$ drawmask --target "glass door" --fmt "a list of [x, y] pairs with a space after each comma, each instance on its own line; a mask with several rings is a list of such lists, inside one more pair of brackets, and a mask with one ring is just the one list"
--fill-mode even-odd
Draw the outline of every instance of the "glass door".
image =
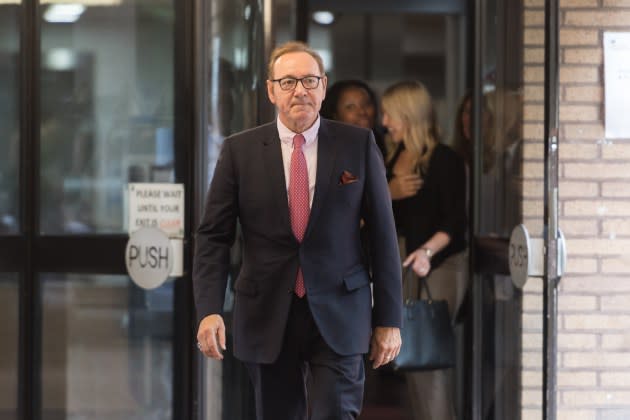
[[[265, 85], [266, 75], [266, 37], [263, 19], [263, 2], [252, 0], [217, 0], [210, 2], [199, 2], [200, 12], [196, 18], [199, 25], [197, 45], [200, 64], [197, 69], [201, 95], [200, 102], [200, 136], [202, 140], [197, 155], [201, 168], [195, 207], [197, 214], [201, 215], [206, 192], [211, 181], [223, 141], [227, 136], [259, 124], [259, 118], [270, 114]], [[231, 253], [232, 265], [224, 309], [227, 337], [227, 349], [224, 360], [219, 362], [207, 358], [197, 351], [197, 362], [200, 367], [198, 418], [206, 420], [245, 420], [254, 418], [253, 392], [244, 365], [232, 355], [231, 317], [233, 304], [232, 284], [241, 266], [240, 239], [238, 234]], [[271, 2], [266, 0], [264, 7], [271, 6]]]
[[[125, 235], [126, 227], [123, 190], [128, 182], [174, 182], [174, 55], [175, 7], [172, 1], [135, 1], [98, 3], [72, 2], [68, 3], [44, 2], [39, 6], [40, 44], [39, 88], [39, 124], [38, 231], [50, 246], [58, 239], [80, 239], [88, 235], [96, 242], [104, 235]], [[68, 260], [66, 265], [42, 270], [35, 279], [41, 300], [41, 405], [42, 417], [105, 419], [117, 418], [173, 419], [173, 346], [174, 280], [150, 292], [139, 288], [122, 272], [111, 275], [100, 274], [97, 267], [85, 267], [80, 271]], [[111, 253], [121, 252], [115, 246]]]
[[126, 274], [124, 255], [126, 240], [125, 186], [130, 182], [178, 182], [193, 190], [189, 147], [191, 143], [188, 98], [181, 99], [192, 76], [185, 72], [191, 68], [190, 45], [183, 44], [191, 22], [189, 6], [171, 0], [15, 1], [0, 3], [0, 239], [0, 304], [3, 320], [0, 332], [0, 419], [165, 419], [190, 418], [192, 333], [190, 278], [169, 279], [162, 287], [149, 291], [137, 287]]
[[18, 409], [20, 321], [19, 291], [21, 259], [20, 249], [23, 244], [18, 234], [21, 228], [20, 199], [19, 187], [20, 183], [20, 111], [21, 100], [19, 88], [21, 39], [19, 24], [21, 5], [17, 2], [0, 4], [0, 320], [0, 386], [0, 419], [14, 419], [18, 417]]
[[472, 294], [472, 339], [473, 349], [471, 414], [473, 419], [491, 420], [529, 418], [539, 418], [542, 405], [541, 383], [542, 351], [542, 282], [537, 278], [529, 279], [524, 288], [510, 276], [508, 261], [510, 236], [514, 227], [522, 223], [533, 238], [543, 238], [544, 188], [543, 98], [544, 86], [544, 11], [542, 1], [539, 7], [520, 0], [480, 0], [475, 7], [476, 45], [475, 82], [472, 103], [475, 140], [471, 155], [473, 163], [472, 268], [474, 275]]

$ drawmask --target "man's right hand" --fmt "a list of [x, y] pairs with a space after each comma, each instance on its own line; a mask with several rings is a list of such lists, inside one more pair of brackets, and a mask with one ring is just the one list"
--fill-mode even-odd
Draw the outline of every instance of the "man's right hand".
[[197, 336], [199, 350], [206, 356], [218, 360], [222, 360], [223, 356], [222, 351], [226, 349], [226, 332], [224, 322], [221, 316], [217, 314], [205, 316], [199, 325]]

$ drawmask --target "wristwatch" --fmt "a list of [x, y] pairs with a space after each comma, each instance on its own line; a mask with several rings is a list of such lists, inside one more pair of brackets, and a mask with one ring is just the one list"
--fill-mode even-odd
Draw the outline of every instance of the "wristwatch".
[[431, 249], [427, 247], [422, 247], [421, 249], [424, 251], [429, 260], [431, 259], [434, 254], [432, 250], [433, 249]]

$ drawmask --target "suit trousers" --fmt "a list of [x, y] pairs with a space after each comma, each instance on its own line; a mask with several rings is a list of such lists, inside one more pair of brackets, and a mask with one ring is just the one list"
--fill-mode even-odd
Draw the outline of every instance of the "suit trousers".
[[247, 368], [254, 387], [257, 420], [352, 420], [358, 417], [362, 406], [365, 375], [363, 359], [361, 354], [345, 356], [335, 353], [324, 341], [313, 318], [308, 305], [307, 297], [301, 298], [295, 296], [292, 302], [281, 351], [276, 361], [270, 364], [247, 363]]
[[[451, 368], [425, 371], [411, 372], [406, 374], [407, 381], [413, 415], [413, 420], [452, 420], [457, 418], [454, 405], [454, 395], [453, 372]], [[437, 268], [431, 271], [427, 279], [433, 300], [447, 300], [449, 307], [449, 311], [452, 321], [463, 301], [468, 284], [468, 265], [467, 252], [462, 252], [449, 257]], [[407, 297], [418, 297], [417, 281], [406, 281], [414, 286], [406, 290]]]

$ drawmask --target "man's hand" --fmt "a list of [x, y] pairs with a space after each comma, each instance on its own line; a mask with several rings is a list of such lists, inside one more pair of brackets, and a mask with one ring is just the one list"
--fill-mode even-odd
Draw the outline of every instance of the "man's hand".
[[400, 329], [393, 327], [375, 327], [373, 331], [371, 342], [371, 347], [369, 359], [373, 361], [373, 368], [375, 369], [392, 361], [397, 356], [400, 351], [401, 343]]
[[391, 179], [389, 186], [390, 193], [393, 200], [398, 200], [414, 196], [423, 185], [423, 181], [417, 174], [410, 174], [408, 175], [396, 176]]
[[221, 316], [217, 314], [213, 314], [205, 317], [200, 323], [197, 335], [198, 347], [201, 352], [206, 356], [218, 360], [222, 360], [223, 358], [222, 350], [226, 350], [226, 334], [224, 322]]

